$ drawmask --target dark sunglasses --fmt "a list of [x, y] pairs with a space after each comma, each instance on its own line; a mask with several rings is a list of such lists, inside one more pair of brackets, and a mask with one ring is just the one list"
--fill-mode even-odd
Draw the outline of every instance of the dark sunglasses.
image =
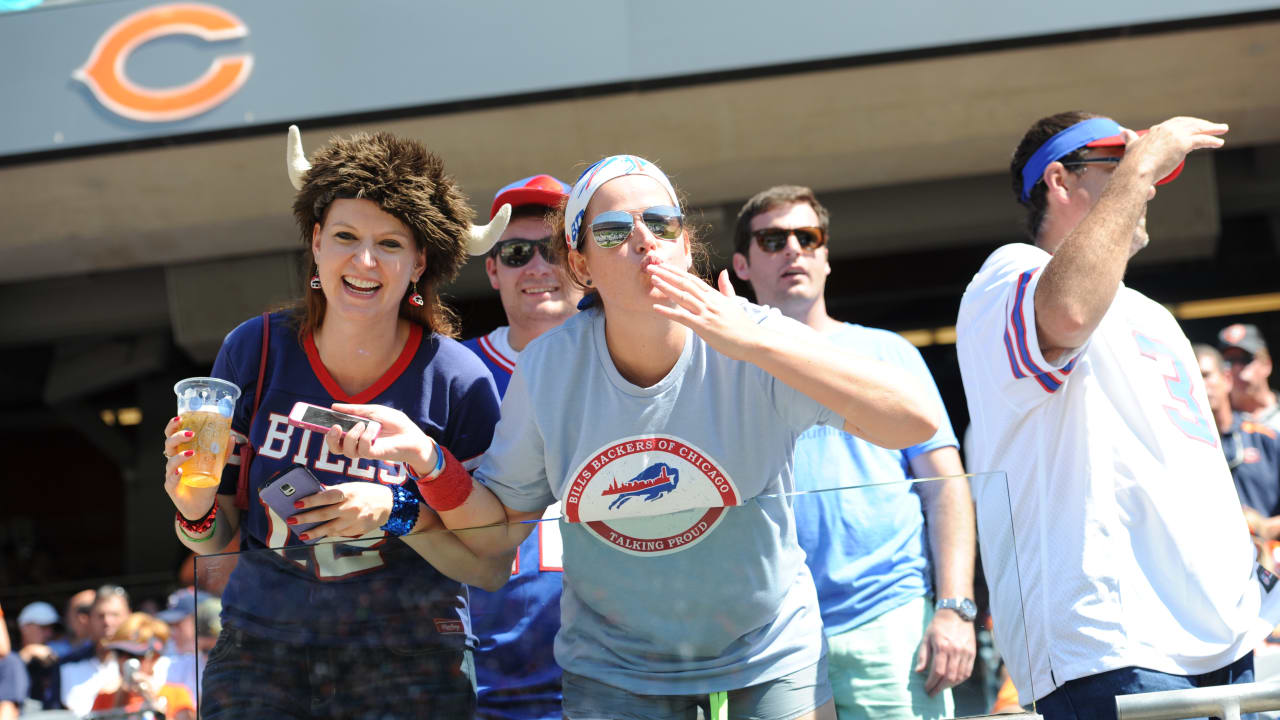
[[677, 240], [683, 231], [683, 216], [679, 209], [673, 206], [655, 206], [643, 210], [635, 211], [616, 210], [603, 212], [597, 215], [591, 225], [592, 235], [597, 245], [602, 248], [614, 248], [626, 241], [630, 236], [634, 228], [634, 219], [638, 217], [648, 230], [656, 237], [667, 240]]
[[549, 245], [550, 235], [539, 239], [533, 239], [513, 238], [499, 242], [493, 250], [494, 254], [503, 265], [510, 268], [519, 268], [528, 264], [533, 258], [535, 253], [539, 253], [548, 263], [553, 262]]
[[1118, 156], [1107, 156], [1103, 157], [1093, 157], [1063, 162], [1062, 165], [1066, 167], [1077, 166], [1087, 166], [1093, 164], [1103, 164], [1118, 165], [1123, 158]]
[[824, 246], [826, 242], [826, 233], [821, 227], [799, 227], [797, 228], [767, 228], [756, 230], [751, 233], [761, 250], [767, 253], [772, 254], [780, 251], [786, 247], [789, 237], [794, 234], [800, 247], [804, 251], [812, 251]]

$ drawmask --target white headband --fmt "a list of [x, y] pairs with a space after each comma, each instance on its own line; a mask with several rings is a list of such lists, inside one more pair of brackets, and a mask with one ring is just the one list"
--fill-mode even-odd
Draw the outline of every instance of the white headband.
[[594, 193], [606, 182], [627, 175], [645, 175], [659, 182], [671, 198], [672, 206], [680, 206], [675, 191], [667, 177], [656, 165], [640, 157], [631, 155], [615, 155], [603, 159], [588, 167], [579, 178], [570, 192], [565, 213], [565, 226], [566, 240], [570, 249], [576, 249], [582, 228], [585, 211]]

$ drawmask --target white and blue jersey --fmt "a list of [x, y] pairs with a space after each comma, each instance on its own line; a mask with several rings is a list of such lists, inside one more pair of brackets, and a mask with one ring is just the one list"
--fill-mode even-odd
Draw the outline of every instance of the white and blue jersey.
[[[471, 587], [471, 611], [473, 632], [479, 640], [475, 660], [478, 696], [477, 717], [517, 720], [558, 720], [561, 716], [561, 671], [554, 658], [553, 642], [560, 625], [560, 601], [563, 574], [560, 529], [556, 521], [547, 521], [538, 524], [529, 537], [518, 547], [511, 577], [504, 587], [493, 593]], [[505, 393], [518, 356], [508, 343], [508, 328], [503, 326], [486, 335], [464, 341], [463, 345], [475, 352], [490, 370], [501, 395]], [[547, 517], [558, 518], [561, 510], [557, 504], [548, 508]]]
[[[531, 512], [561, 501], [565, 576], [555, 656], [563, 670], [636, 693], [658, 695], [701, 694], [756, 685], [816, 664], [825, 652], [814, 584], [797, 541], [791, 502], [793, 449], [800, 434], [815, 424], [841, 425], [841, 417], [754, 365], [725, 357], [691, 331], [675, 365], [665, 378], [650, 387], [634, 386], [617, 371], [606, 344], [603, 312], [597, 307], [586, 310], [528, 344], [510, 381], [494, 440], [475, 474], [510, 508]], [[755, 322], [822, 343], [812, 329], [742, 300]]]
[[[956, 447], [957, 441], [944, 408], [938, 431], [926, 442], [900, 450], [885, 449], [848, 434], [835, 427], [816, 427], [804, 432], [796, 446], [794, 470], [798, 492], [879, 483], [894, 483], [849, 490], [796, 496], [795, 503], [798, 538], [815, 581], [826, 635], [831, 636], [846, 632], [912, 600], [931, 593], [931, 569], [920, 497], [905, 480], [912, 477], [909, 461], [917, 456], [944, 447]], [[835, 344], [912, 372], [922, 385], [931, 389], [937, 408], [944, 406], [932, 377], [918, 350], [897, 333], [847, 323], [826, 337]]]
[[[321, 434], [289, 425], [286, 418], [296, 401], [327, 407], [335, 402], [379, 404], [401, 410], [459, 458], [474, 458], [487, 448], [499, 405], [492, 380], [477, 358], [452, 339], [426, 334], [415, 324], [400, 355], [385, 374], [364, 391], [349, 396], [328, 373], [309, 334], [301, 339], [290, 313], [271, 314], [269, 352], [260, 405], [250, 441], [256, 451], [248, 477], [249, 507], [241, 516], [240, 556], [223, 594], [223, 621], [250, 634], [291, 644], [458, 648], [475, 645], [469, 630], [466, 587], [438, 572], [403, 542], [377, 529], [350, 541], [309, 545], [297, 540], [284, 520], [259, 499], [258, 493], [275, 475], [295, 465], [306, 465], [324, 485], [358, 481], [402, 486], [417, 495], [417, 488], [399, 463], [350, 458], [329, 452]], [[242, 323], [227, 336], [214, 363], [212, 375], [235, 383], [243, 390], [232, 421], [233, 432], [248, 435], [263, 335], [260, 317]], [[239, 472], [238, 459], [225, 470], [218, 493], [235, 494]]]

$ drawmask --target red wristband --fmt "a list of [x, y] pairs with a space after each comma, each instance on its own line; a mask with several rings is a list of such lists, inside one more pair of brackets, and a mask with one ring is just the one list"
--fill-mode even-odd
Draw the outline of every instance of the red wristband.
[[180, 511], [176, 511], [176, 521], [183, 530], [190, 534], [202, 534], [209, 531], [214, 524], [216, 517], [218, 508], [218, 504], [216, 500], [211, 507], [202, 518], [193, 521], [188, 519], [182, 515]]
[[416, 482], [424, 500], [434, 511], [441, 512], [455, 509], [464, 503], [471, 493], [473, 486], [472, 478], [459, 461], [444, 447], [437, 443], [436, 452], [442, 454], [444, 461], [444, 469], [433, 479], [423, 479], [406, 463], [406, 468], [410, 475]]

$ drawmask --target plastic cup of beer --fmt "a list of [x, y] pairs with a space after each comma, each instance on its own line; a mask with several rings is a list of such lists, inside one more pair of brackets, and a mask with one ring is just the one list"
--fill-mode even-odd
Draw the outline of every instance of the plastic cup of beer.
[[177, 397], [177, 412], [183, 429], [194, 433], [192, 440], [180, 446], [180, 451], [195, 450], [194, 455], [182, 465], [181, 483], [190, 487], [205, 488], [218, 485], [232, 445], [230, 435], [231, 420], [241, 389], [234, 384], [217, 378], [195, 377], [179, 381], [173, 388]]

